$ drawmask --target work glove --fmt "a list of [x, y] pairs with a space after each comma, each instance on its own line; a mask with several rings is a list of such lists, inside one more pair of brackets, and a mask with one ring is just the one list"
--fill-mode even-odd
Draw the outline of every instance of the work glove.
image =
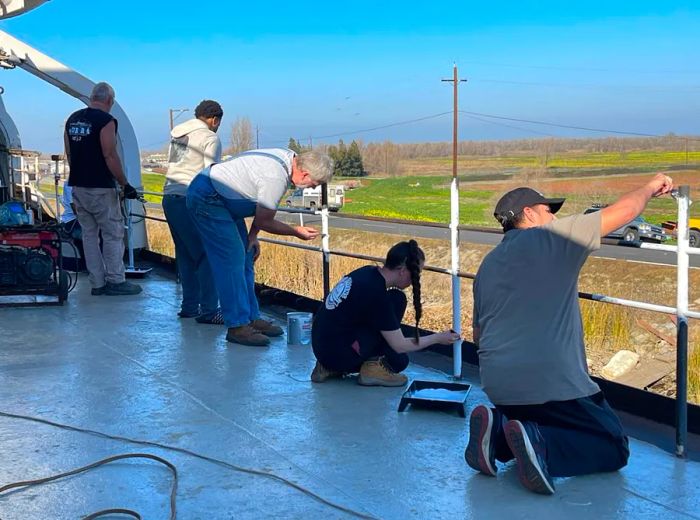
[[140, 196], [139, 195], [136, 189], [128, 183], [123, 187], [124, 197], [127, 199], [136, 199]]

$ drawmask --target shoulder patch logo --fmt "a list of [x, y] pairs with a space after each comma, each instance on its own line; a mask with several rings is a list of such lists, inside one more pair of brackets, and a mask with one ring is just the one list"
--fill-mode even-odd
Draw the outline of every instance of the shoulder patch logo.
[[331, 291], [326, 299], [325, 305], [328, 310], [332, 310], [338, 307], [347, 296], [351, 288], [352, 282], [352, 278], [346, 276], [341, 279]]

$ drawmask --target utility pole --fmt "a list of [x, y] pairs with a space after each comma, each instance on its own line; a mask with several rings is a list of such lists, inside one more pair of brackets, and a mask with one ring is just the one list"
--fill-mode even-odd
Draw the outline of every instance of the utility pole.
[[309, 149], [312, 150], [313, 148], [313, 141], [311, 136], [309, 136]]
[[[185, 112], [189, 111], [190, 110], [186, 108], [182, 109], [176, 109], [170, 108], [169, 111], [169, 115], [170, 127], [171, 131], [174, 127], [174, 120], [180, 115]], [[175, 113], [177, 114], [174, 118], [173, 115]]]
[[453, 179], [457, 179], [457, 163], [458, 141], [458, 84], [461, 82], [466, 82], [466, 79], [458, 79], [457, 67], [454, 63], [453, 70], [453, 79], [442, 79], [443, 82], [453, 82]]
[[[461, 303], [459, 269], [459, 195], [457, 171], [458, 131], [458, 84], [467, 80], [458, 80], [457, 64], [453, 64], [453, 79], [443, 79], [442, 82], [453, 82], [453, 171], [450, 196], [451, 217], [450, 221], [451, 255], [452, 301], [452, 310], [453, 314], [452, 329], [461, 335]], [[462, 340], [457, 340], [453, 345], [453, 375], [457, 380], [462, 378]]]
[[256, 149], [259, 149], [259, 128], [256, 124]]

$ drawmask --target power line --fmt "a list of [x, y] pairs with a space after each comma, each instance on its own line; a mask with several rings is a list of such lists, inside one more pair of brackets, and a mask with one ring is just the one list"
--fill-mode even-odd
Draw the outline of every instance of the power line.
[[630, 90], [637, 91], [644, 90], [647, 92], [671, 92], [676, 93], [680, 92], [691, 93], [696, 93], [700, 92], [700, 85], [681, 85], [675, 86], [669, 85], [665, 86], [655, 85], [599, 85], [588, 83], [555, 83], [506, 80], [470, 78], [471, 82], [525, 86], [535, 86], [553, 88], [576, 89], [594, 89], [617, 90]]
[[[341, 132], [333, 134], [318, 136], [312, 136], [309, 138], [317, 140], [356, 134], [374, 131], [382, 129], [405, 125], [441, 117], [452, 113], [452, 111], [448, 111], [423, 117], [392, 123], [370, 128]], [[276, 140], [275, 143], [288, 142], [285, 140]]]
[[489, 118], [540, 125], [561, 128], [572, 129], [596, 132], [645, 137], [653, 137], [655, 138], [666, 137], [661, 135], [636, 132], [624, 131], [608, 129], [603, 129], [579, 126], [571, 125], [567, 125], [548, 122], [534, 120], [515, 118], [503, 116], [482, 113], [467, 111], [459, 111], [461, 113], [473, 116], [479, 116]]
[[464, 63], [475, 65], [504, 68], [513, 68], [543, 70], [563, 71], [584, 72], [596, 72], [617, 73], [628, 74], [632, 73], [641, 74], [674, 74], [689, 75], [700, 74], [700, 70], [676, 69], [665, 69], [650, 70], [616, 68], [612, 69], [591, 67], [544, 66], [538, 65], [509, 64], [479, 62], [466, 62]]
[[552, 137], [552, 135], [548, 133], [542, 132], [535, 130], [497, 122], [475, 116], [463, 114], [467, 117], [471, 119], [490, 124], [509, 128], [540, 135], [550, 137]]

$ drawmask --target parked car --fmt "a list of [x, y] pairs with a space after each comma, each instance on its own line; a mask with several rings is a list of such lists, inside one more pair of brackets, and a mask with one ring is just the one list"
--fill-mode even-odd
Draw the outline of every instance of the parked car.
[[[660, 243], [668, 238], [661, 226], [654, 225], [645, 220], [641, 215], [630, 222], [607, 235], [606, 238], [618, 239], [625, 242], [630, 242], [647, 241]], [[607, 205], [593, 205], [583, 212], [587, 214], [598, 211]]]
[[[284, 204], [288, 207], [294, 207], [315, 210], [321, 206], [322, 192], [321, 185], [314, 188], [296, 188], [286, 199]], [[341, 185], [328, 185], [328, 207], [330, 211], [338, 211], [344, 206], [344, 187]]]

